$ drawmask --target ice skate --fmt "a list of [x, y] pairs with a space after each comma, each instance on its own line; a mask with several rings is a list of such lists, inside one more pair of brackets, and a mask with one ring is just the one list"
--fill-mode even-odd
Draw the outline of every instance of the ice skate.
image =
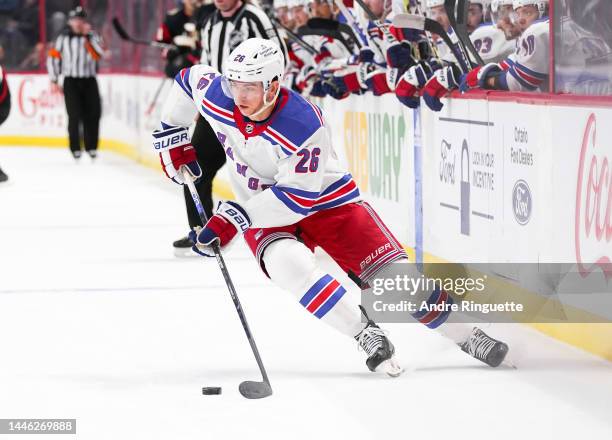
[[487, 364], [492, 367], [497, 367], [503, 362], [509, 349], [507, 344], [492, 338], [475, 326], [467, 341], [460, 345], [461, 349], [473, 357]]
[[385, 331], [380, 328], [377, 324], [368, 317], [363, 307], [359, 306], [367, 321], [367, 326], [354, 338], [359, 342], [359, 347], [369, 356], [365, 363], [371, 372], [381, 371], [392, 377], [397, 377], [404, 371], [395, 358], [394, 353], [394, 347], [388, 338]]

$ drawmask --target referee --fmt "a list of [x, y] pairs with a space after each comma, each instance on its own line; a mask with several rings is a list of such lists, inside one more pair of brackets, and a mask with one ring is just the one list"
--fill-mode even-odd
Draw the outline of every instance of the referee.
[[[282, 49], [287, 60], [284, 42], [264, 12], [258, 7], [242, 0], [214, 0], [215, 11], [199, 23], [202, 51], [201, 63], [210, 65], [220, 72], [224, 72], [224, 61], [232, 50], [248, 38], [256, 37], [274, 40]], [[224, 165], [226, 158], [224, 150], [209, 124], [200, 116], [197, 121], [192, 140], [203, 174], [202, 178], [195, 184], [204, 208], [210, 218], [213, 209], [212, 190], [212, 182], [218, 170]], [[192, 229], [196, 226], [202, 226], [196, 209], [188, 189], [184, 185], [184, 194], [186, 203], [189, 225]], [[180, 256], [190, 255], [193, 244], [187, 236], [173, 243], [175, 255]]]
[[70, 149], [75, 159], [79, 159], [82, 155], [81, 144], [81, 131], [82, 129], [85, 150], [93, 160], [97, 155], [99, 132], [99, 123], [101, 116], [101, 103], [96, 76], [98, 68], [98, 63], [103, 53], [99, 36], [91, 31], [91, 26], [86, 20], [86, 13], [80, 6], [69, 12], [68, 29], [59, 35], [49, 52], [47, 67], [51, 82], [57, 87], [63, 90], [68, 117], [68, 129]]

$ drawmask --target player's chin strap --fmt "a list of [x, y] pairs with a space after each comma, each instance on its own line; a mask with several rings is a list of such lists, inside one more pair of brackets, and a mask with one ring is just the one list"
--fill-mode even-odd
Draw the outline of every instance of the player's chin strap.
[[279, 86], [277, 90], [273, 99], [269, 102], [267, 102], [267, 92], [269, 91], [269, 87], [268, 89], [264, 91], [264, 96], [263, 98], [264, 104], [261, 109], [260, 109], [251, 115], [249, 115], [249, 119], [252, 119], [266, 110], [271, 106], [275, 104], [280, 93], [280, 88], [281, 90], [280, 83]]

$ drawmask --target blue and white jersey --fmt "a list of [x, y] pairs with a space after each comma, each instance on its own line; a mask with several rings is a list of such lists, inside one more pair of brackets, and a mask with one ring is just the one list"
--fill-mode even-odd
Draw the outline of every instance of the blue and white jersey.
[[500, 82], [503, 88], [512, 91], [548, 91], [549, 55], [549, 19], [543, 19], [535, 22], [524, 31], [517, 41], [515, 52], [499, 64], [507, 71], [500, 78]]
[[497, 63], [508, 57], [511, 53], [515, 51], [516, 44], [516, 40], [507, 40], [503, 31], [494, 24], [490, 23], [484, 23], [474, 30], [470, 37], [475, 48], [485, 63]]
[[208, 65], [197, 65], [179, 72], [163, 108], [161, 125], [164, 129], [172, 126], [187, 127], [191, 125], [198, 111], [207, 120], [215, 131], [228, 157], [229, 174], [235, 195], [250, 217], [253, 227], [263, 228], [290, 225], [317, 211], [332, 208], [360, 200], [360, 193], [352, 177], [340, 163], [331, 141], [331, 132], [318, 107], [292, 91], [282, 88], [275, 110], [265, 122], [259, 123], [248, 120], [240, 113], [233, 100], [224, 93], [220, 73]]

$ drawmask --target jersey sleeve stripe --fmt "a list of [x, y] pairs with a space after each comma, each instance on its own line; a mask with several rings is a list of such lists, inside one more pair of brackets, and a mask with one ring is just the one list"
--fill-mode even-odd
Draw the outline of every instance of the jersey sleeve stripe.
[[540, 73], [532, 70], [520, 63], [519, 62], [515, 62], [514, 64], [516, 68], [521, 70], [522, 71], [526, 74], [537, 79], [544, 80], [547, 76], [547, 74]]
[[336, 190], [330, 193], [323, 193], [321, 197], [317, 200], [317, 204], [318, 204], [330, 201], [334, 199], [342, 196], [358, 188], [357, 187], [354, 180], [350, 179], [343, 184], [339, 186]]
[[519, 76], [517, 72], [515, 70], [513, 66], [508, 72], [522, 87], [528, 90], [532, 91], [537, 89], [537, 87], [529, 83]]
[[325, 190], [321, 192], [321, 196], [324, 196], [336, 190], [351, 180], [352, 180], [352, 176], [349, 172], [341, 178], [335, 182], [329, 185]]
[[[175, 77], [175, 80], [179, 85], [185, 92], [189, 97], [191, 99], [193, 99], [193, 95], [191, 91], [191, 87], [188, 82], [189, 76], [189, 68], [181, 70]], [[185, 81], [185, 77], [187, 81], [186, 83]]]
[[277, 187], [285, 192], [309, 199], [316, 199], [319, 197], [319, 193], [314, 191], [308, 191], [294, 188], [277, 186]]
[[292, 211], [299, 214], [306, 216], [310, 211], [310, 206], [302, 206], [293, 200], [288, 197], [288, 195], [278, 188], [274, 186], [270, 187], [270, 188], [275, 196], [282, 202]]
[[334, 207], [339, 206], [352, 200], [360, 197], [360, 191], [356, 188], [350, 192], [345, 195], [329, 201], [325, 203], [317, 203], [313, 206], [312, 211], [316, 211], [333, 208]]

